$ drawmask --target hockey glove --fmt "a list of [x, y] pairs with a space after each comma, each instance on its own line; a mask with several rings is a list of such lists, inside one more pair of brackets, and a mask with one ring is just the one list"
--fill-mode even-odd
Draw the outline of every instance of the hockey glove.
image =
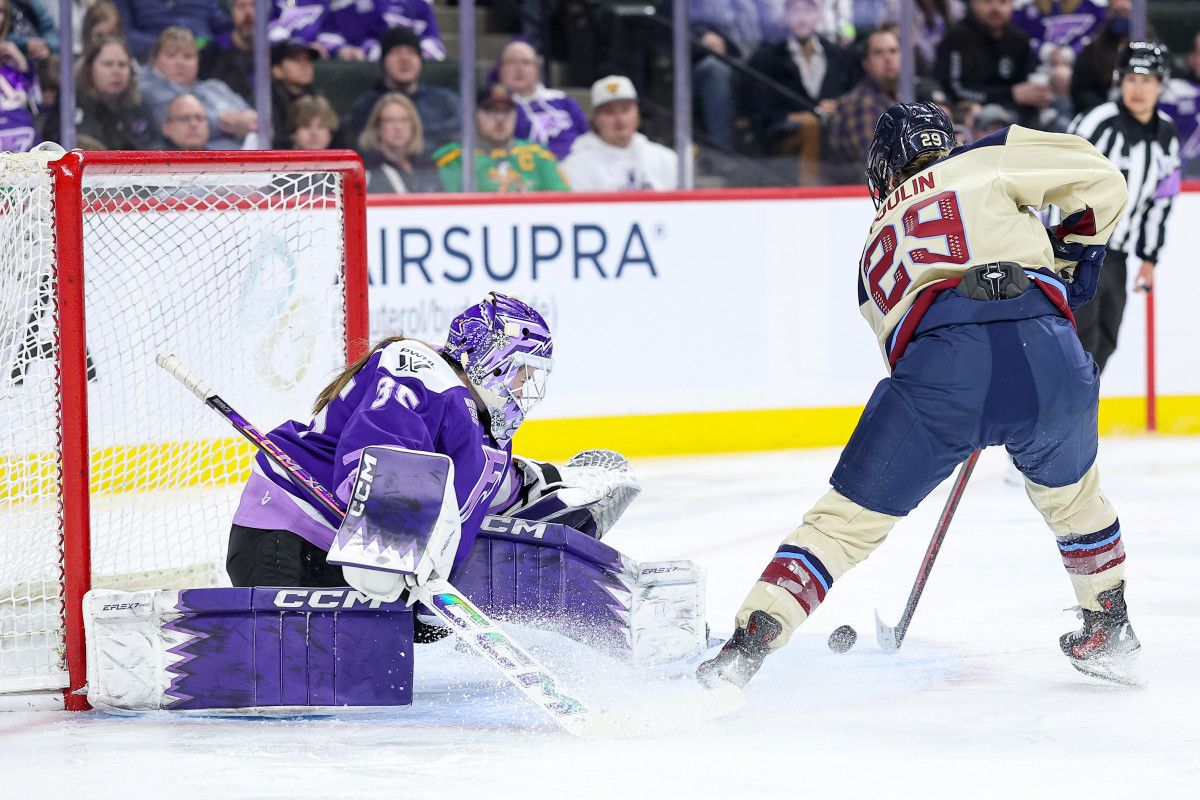
[[1093, 298], [1097, 289], [1100, 270], [1106, 255], [1106, 245], [1086, 245], [1082, 243], [1068, 243], [1059, 238], [1053, 229], [1047, 228], [1046, 232], [1054, 252], [1056, 262], [1074, 262], [1074, 267], [1068, 267], [1062, 274], [1069, 276], [1067, 301], [1072, 311], [1077, 310]]

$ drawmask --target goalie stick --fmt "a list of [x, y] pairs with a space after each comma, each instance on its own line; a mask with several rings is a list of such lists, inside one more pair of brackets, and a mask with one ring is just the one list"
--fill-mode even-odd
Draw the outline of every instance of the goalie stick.
[[961, 466], [921, 565], [900, 620], [894, 628], [883, 623], [877, 611], [875, 615], [877, 640], [882, 649], [893, 652], [898, 651], [902, 643], [932, 568], [934, 562], [944, 540], [960, 500], [982, 450], [975, 450]]
[[[475, 652], [489, 662], [563, 729], [576, 736], [616, 737], [645, 734], [659, 725], [662, 716], [670, 716], [673, 728], [698, 723], [734, 712], [745, 702], [742, 693], [733, 686], [716, 698], [710, 693], [708, 703], [643, 709], [639, 712], [593, 711], [573, 694], [562, 687], [560, 681], [540, 662], [526, 651], [489, 617], [448, 581], [439, 579], [411, 589], [416, 599], [432, 611]], [[288, 475], [296, 486], [341, 520], [345, 515], [332, 493], [198, 378], [190, 373], [174, 355], [158, 354], [156, 362], [226, 420]]]

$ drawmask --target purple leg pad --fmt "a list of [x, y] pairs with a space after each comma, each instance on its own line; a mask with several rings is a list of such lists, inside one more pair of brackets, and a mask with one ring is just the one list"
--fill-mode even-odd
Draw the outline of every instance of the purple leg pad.
[[174, 699], [167, 707], [182, 710], [284, 706], [372, 707], [410, 705], [412, 701], [413, 661], [413, 622], [411, 610], [401, 602], [385, 603], [370, 600], [353, 589], [210, 588], [179, 591], [178, 617], [163, 625], [163, 632], [173, 643], [168, 652], [178, 659], [166, 669], [173, 676], [167, 695]]
[[632, 593], [637, 577], [630, 563], [619, 552], [597, 540], [564, 525], [486, 516], [468, 558], [456, 567], [452, 576], [453, 583], [486, 613], [498, 619], [549, 627], [580, 641], [625, 649], [629, 647], [629, 615]]

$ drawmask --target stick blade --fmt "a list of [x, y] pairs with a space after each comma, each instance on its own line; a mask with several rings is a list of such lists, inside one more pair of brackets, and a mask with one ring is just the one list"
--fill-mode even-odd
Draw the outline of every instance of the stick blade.
[[896, 633], [896, 629], [885, 624], [876, 610], [875, 616], [877, 641], [881, 649], [887, 652], [895, 652], [899, 650], [901, 642]]

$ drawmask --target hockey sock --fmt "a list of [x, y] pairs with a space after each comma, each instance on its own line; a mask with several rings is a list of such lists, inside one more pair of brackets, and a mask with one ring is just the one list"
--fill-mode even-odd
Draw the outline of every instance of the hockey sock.
[[1098, 599], [1099, 594], [1124, 583], [1124, 568], [1125, 554], [1121, 538], [1119, 520], [1115, 520], [1113, 524], [1097, 532], [1079, 536], [1057, 538], [1058, 547], [1081, 607], [1094, 611], [1102, 610], [1102, 606]]
[[764, 610], [783, 624], [782, 634], [770, 643], [776, 649], [786, 643], [792, 633], [817, 607], [838, 578], [869, 555], [886, 537], [898, 518], [868, 510], [835, 491], [830, 491], [805, 515], [804, 523], [784, 540], [747, 597], [737, 615], [737, 627], [744, 627], [753, 611]]
[[1102, 608], [1097, 598], [1100, 593], [1113, 588], [1124, 580], [1124, 551], [1120, 536], [1120, 526], [1114, 509], [1100, 489], [1097, 469], [1094, 464], [1078, 482], [1062, 487], [1047, 487], [1026, 481], [1026, 491], [1031, 500], [1042, 514], [1051, 530], [1056, 534], [1059, 550], [1081, 607], [1094, 611]]

